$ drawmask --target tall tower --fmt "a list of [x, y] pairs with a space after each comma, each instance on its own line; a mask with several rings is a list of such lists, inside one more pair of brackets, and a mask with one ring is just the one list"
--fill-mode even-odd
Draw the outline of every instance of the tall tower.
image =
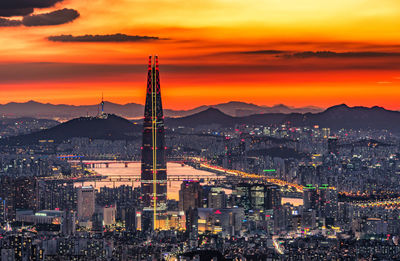
[[104, 96], [102, 92], [102, 94], [101, 109], [101, 113], [103, 116], [104, 112]]
[[154, 230], [162, 227], [162, 222], [166, 213], [167, 207], [167, 184], [166, 161], [165, 143], [164, 122], [160, 88], [158, 58], [156, 55], [153, 61], [150, 55], [149, 59], [146, 98], [143, 126], [141, 169], [141, 178], [142, 204], [144, 212], [148, 212], [146, 216], [152, 217], [152, 226]]

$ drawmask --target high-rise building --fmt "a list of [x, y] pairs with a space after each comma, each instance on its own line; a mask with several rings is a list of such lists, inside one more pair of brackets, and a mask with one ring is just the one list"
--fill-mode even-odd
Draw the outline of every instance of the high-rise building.
[[190, 208], [194, 209], [195, 208], [201, 208], [202, 206], [202, 187], [198, 181], [193, 181], [189, 180], [191, 181], [183, 181], [181, 185], [181, 188], [179, 192], [179, 210], [187, 212], [186, 211]]
[[74, 235], [76, 231], [76, 212], [71, 210], [72, 211], [65, 211], [63, 220], [62, 225], [62, 233], [65, 235]]
[[77, 212], [79, 221], [86, 221], [91, 219], [95, 211], [95, 191], [93, 187], [91, 186], [84, 186], [78, 188], [78, 207]]
[[44, 210], [48, 209], [52, 210], [56, 209], [63, 210], [67, 211], [76, 209], [77, 199], [76, 189], [75, 188], [73, 182], [68, 182], [57, 180], [39, 180], [37, 183], [37, 191], [36, 204], [38, 210]]
[[328, 154], [333, 154], [338, 155], [339, 151], [338, 150], [338, 138], [334, 136], [330, 136], [328, 139]]
[[158, 57], [155, 55], [153, 62], [151, 55], [149, 59], [146, 98], [144, 115], [142, 143], [141, 174], [142, 205], [144, 211], [153, 211], [153, 229], [160, 227], [156, 223], [159, 216], [160, 220], [166, 212], [167, 206], [167, 183], [166, 158], [164, 124], [164, 120], [161, 96], [160, 87]]
[[317, 189], [314, 185], [310, 184], [306, 184], [308, 185], [304, 187], [303, 201], [305, 210], [311, 209], [315, 210], [318, 208], [319, 202], [319, 197]]
[[243, 208], [228, 208], [224, 209], [220, 209], [219, 212], [217, 209], [214, 213], [219, 213], [220, 212], [221, 214], [216, 216], [219, 218], [221, 225], [223, 234], [228, 235], [233, 235], [231, 236], [239, 235], [242, 228], [244, 217], [244, 212]]
[[225, 192], [220, 188], [218, 187], [213, 187], [209, 193], [208, 196], [208, 207], [211, 208], [225, 208], [227, 199]]
[[323, 184], [317, 187], [311, 184], [307, 184], [304, 188], [303, 200], [304, 204], [304, 211], [309, 211], [314, 210], [314, 211], [319, 223], [325, 226], [333, 226], [340, 216], [341, 221], [346, 219], [343, 215], [339, 215], [338, 204], [338, 195], [336, 189], [333, 187], [331, 187], [327, 184]]
[[113, 206], [109, 206], [103, 207], [103, 223], [106, 227], [107, 226], [115, 224], [116, 218], [116, 207], [115, 205]]
[[335, 222], [338, 218], [338, 197], [337, 190], [333, 187], [329, 187], [329, 185], [327, 184], [323, 184], [318, 188], [319, 200], [319, 208], [317, 213], [318, 217], [325, 219], [325, 225], [327, 226], [331, 226], [335, 225]]
[[264, 212], [269, 209], [273, 209], [277, 208], [281, 206], [281, 195], [279, 186], [274, 185], [258, 184], [241, 183], [236, 186], [236, 192], [235, 190], [236, 198], [236, 203], [239, 207], [243, 207], [246, 213], [250, 213], [254, 211], [262, 211]]
[[1, 224], [6, 221], [6, 201], [4, 199], [0, 198], [0, 224]]
[[212, 187], [213, 186], [205, 185], [203, 186], [202, 187], [202, 195], [203, 193], [202, 202], [202, 208], [208, 208], [208, 197], [211, 191]]
[[125, 207], [124, 216], [125, 226], [127, 231], [132, 232], [137, 230], [137, 215], [141, 215], [140, 214], [135, 207], [129, 206], [130, 207]]
[[304, 210], [302, 214], [301, 223], [302, 228], [314, 229], [316, 226], [316, 215], [315, 210], [311, 209], [307, 209], [309, 210]]
[[2, 203], [5, 203], [5, 220], [11, 221], [15, 219], [17, 210], [36, 210], [36, 178], [29, 176], [18, 177], [6, 176], [0, 176], [0, 197], [6, 201]]
[[269, 185], [267, 189], [267, 196], [266, 209], [275, 209], [281, 207], [282, 203], [280, 188], [279, 186], [275, 185]]

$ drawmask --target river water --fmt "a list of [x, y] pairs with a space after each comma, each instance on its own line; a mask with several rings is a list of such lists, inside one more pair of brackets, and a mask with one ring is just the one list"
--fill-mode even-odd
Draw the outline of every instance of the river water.
[[[104, 165], [99, 168], [94, 168], [94, 171], [101, 175], [117, 178], [119, 177], [123, 178], [132, 177], [136, 178], [140, 177], [140, 171], [141, 165], [139, 162], [129, 163], [127, 168], [124, 163], [116, 163], [110, 164], [107, 169]], [[211, 178], [218, 176], [214, 173], [202, 170], [199, 170], [187, 165], [182, 166], [181, 164], [177, 163], [167, 163], [167, 174], [175, 177], [180, 176], [194, 176], [204, 178]], [[88, 186], [91, 185], [98, 190], [102, 187], [113, 187], [113, 186], [117, 187], [123, 185], [128, 185], [136, 187], [140, 186], [140, 182], [111, 182], [104, 180], [95, 182], [93, 181], [88, 182], [80, 183], [78, 184], [80, 185]], [[168, 199], [179, 200], [179, 192], [182, 181], [168, 181], [167, 194]], [[282, 198], [282, 204], [286, 203], [290, 203], [296, 206], [298, 205], [302, 205], [303, 203], [302, 199], [290, 198]], [[231, 192], [226, 190], [226, 194]], [[205, 181], [203, 185], [207, 184]]]

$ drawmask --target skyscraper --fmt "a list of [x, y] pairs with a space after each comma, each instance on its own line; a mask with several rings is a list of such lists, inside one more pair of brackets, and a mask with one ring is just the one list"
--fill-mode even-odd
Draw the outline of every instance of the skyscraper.
[[246, 213], [252, 213], [255, 211], [261, 211], [265, 212], [266, 210], [279, 208], [281, 205], [281, 195], [280, 188], [275, 185], [260, 184], [255, 183], [251, 184], [247, 183], [241, 183], [236, 185], [236, 191], [234, 192], [236, 195], [236, 203], [239, 207], [243, 207]]
[[4, 199], [0, 198], [0, 224], [6, 221], [6, 201]]
[[339, 151], [338, 150], [338, 138], [333, 136], [329, 136], [331, 137], [328, 137], [328, 154], [333, 154], [338, 155]]
[[319, 196], [316, 187], [311, 184], [307, 184], [306, 188], [305, 186], [304, 189], [303, 199], [304, 205], [304, 209], [309, 210], [307, 209], [311, 209], [316, 210], [319, 203]]
[[167, 205], [167, 184], [166, 161], [165, 144], [164, 121], [161, 97], [159, 74], [158, 57], [154, 56], [154, 61], [150, 55], [149, 59], [145, 109], [144, 113], [142, 146], [141, 173], [142, 205], [144, 211], [153, 211], [153, 229], [160, 228], [160, 224], [157, 224], [157, 218], [162, 216], [166, 211]]
[[26, 176], [17, 177], [2, 175], [0, 178], [0, 196], [5, 202], [5, 216], [6, 220], [15, 220], [16, 214], [17, 209], [36, 210], [36, 189], [37, 185], [36, 181], [34, 177]]
[[86, 186], [78, 188], [78, 197], [77, 195], [78, 201], [78, 210], [77, 208], [78, 219], [81, 221], [87, 221], [91, 219], [93, 214], [94, 214], [95, 208], [95, 191], [93, 187], [91, 186]]
[[179, 210], [187, 212], [186, 211], [190, 208], [194, 209], [195, 208], [201, 208], [202, 206], [203, 197], [202, 192], [203, 191], [202, 187], [198, 181], [193, 181], [187, 180], [189, 181], [183, 181], [181, 185], [181, 188], [179, 192]]
[[226, 202], [227, 198], [225, 193], [221, 188], [217, 187], [212, 187], [208, 195], [208, 208], [225, 208], [226, 206]]

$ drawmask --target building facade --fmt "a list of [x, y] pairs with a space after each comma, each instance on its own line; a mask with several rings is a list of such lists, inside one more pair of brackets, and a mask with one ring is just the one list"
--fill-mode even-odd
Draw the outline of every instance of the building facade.
[[[156, 55], [153, 61], [150, 55], [149, 59], [145, 109], [144, 113], [141, 160], [141, 186], [142, 206], [144, 211], [153, 211], [153, 223], [157, 220], [162, 220], [167, 208], [167, 174], [164, 124], [164, 120], [161, 96], [158, 60]], [[153, 224], [153, 229], [159, 225]]]
[[87, 221], [91, 219], [95, 211], [95, 189], [91, 186], [86, 186], [78, 188], [78, 210], [77, 208], [78, 219], [81, 221]]

